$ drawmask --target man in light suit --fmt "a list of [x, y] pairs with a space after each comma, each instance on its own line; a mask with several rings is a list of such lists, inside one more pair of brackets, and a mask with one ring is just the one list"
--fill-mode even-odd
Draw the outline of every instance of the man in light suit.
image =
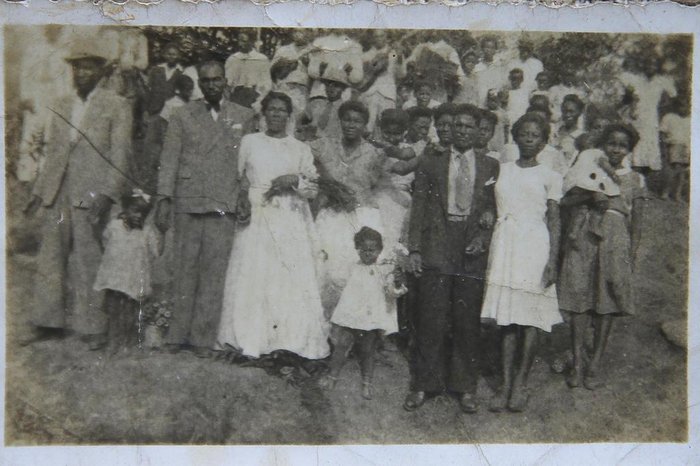
[[[100, 236], [113, 204], [119, 199], [124, 190], [125, 178], [131, 146], [132, 112], [127, 101], [112, 91], [98, 87], [107, 60], [90, 40], [78, 41], [67, 60], [72, 65], [74, 92], [59, 99], [48, 109], [51, 116], [49, 137], [46, 143], [46, 161], [33, 188], [32, 197], [24, 212], [33, 214], [40, 210], [44, 220], [34, 295], [35, 301], [30, 320], [33, 325], [33, 334], [25, 343], [62, 334], [64, 329], [71, 328], [86, 338], [92, 350], [104, 346], [107, 315], [101, 310], [101, 295], [93, 289], [93, 283], [101, 258]], [[74, 293], [71, 321], [69, 326], [65, 288], [72, 288]], [[74, 266], [70, 284], [68, 270], [69, 258]]]
[[241, 184], [238, 178], [238, 152], [242, 136], [252, 131], [254, 114], [252, 110], [222, 99], [226, 83], [223, 64], [212, 61], [199, 65], [198, 82], [205, 99], [189, 103], [177, 109], [170, 120], [162, 152], [158, 186], [159, 199], [156, 211], [156, 222], [161, 231], [168, 230], [174, 217], [174, 231], [175, 253], [173, 285], [175, 304], [172, 320], [166, 340], [170, 351], [176, 351], [185, 346], [193, 347], [197, 355], [207, 357], [215, 343], [221, 312], [224, 282], [235, 229], [236, 217], [248, 217], [247, 192], [240, 196]]
[[[477, 136], [481, 111], [472, 105], [464, 104], [453, 109], [452, 145], [428, 146], [417, 169], [409, 229], [410, 267], [417, 278], [417, 295], [411, 319], [413, 335], [410, 369], [411, 375], [411, 390], [404, 403], [404, 408], [411, 411], [421, 407], [427, 393], [449, 391], [458, 394], [461, 410], [468, 413], [476, 412], [477, 405], [475, 397], [478, 377], [480, 318], [489, 245], [496, 212], [494, 187], [499, 171], [499, 163], [490, 157], [475, 154], [472, 148]], [[443, 123], [443, 116], [439, 116], [438, 123]]]

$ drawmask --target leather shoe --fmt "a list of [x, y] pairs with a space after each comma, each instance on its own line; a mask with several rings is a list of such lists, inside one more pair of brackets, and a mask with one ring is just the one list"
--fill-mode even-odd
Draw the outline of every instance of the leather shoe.
[[405, 399], [403, 406], [405, 410], [411, 412], [416, 410], [424, 404], [425, 400], [425, 392], [421, 391], [416, 391], [414, 392], [409, 392]]
[[464, 393], [460, 395], [459, 402], [462, 412], [469, 414], [475, 414], [478, 410], [478, 405], [475, 396], [469, 393]]

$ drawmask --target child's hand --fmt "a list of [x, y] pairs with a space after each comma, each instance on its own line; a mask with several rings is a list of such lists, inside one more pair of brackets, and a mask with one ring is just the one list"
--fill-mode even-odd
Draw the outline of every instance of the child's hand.
[[492, 211], [485, 211], [487, 212], [483, 212], [481, 216], [479, 221], [479, 225], [482, 229], [486, 229], [488, 230], [492, 229], [495, 223], [495, 217]]
[[557, 279], [557, 270], [556, 265], [549, 261], [545, 267], [542, 277], [542, 287], [545, 289], [556, 283]]

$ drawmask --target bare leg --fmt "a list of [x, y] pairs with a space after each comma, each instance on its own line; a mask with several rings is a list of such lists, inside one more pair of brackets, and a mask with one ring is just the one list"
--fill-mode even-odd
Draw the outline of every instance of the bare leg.
[[572, 388], [579, 387], [582, 383], [583, 379], [584, 351], [586, 332], [588, 328], [590, 321], [589, 317], [587, 313], [579, 314], [571, 313], [571, 334], [572, 340], [573, 366], [571, 374], [567, 379], [567, 384]]
[[502, 411], [506, 407], [512, 387], [512, 380], [514, 368], [515, 354], [517, 343], [517, 326], [513, 325], [502, 328], [502, 371], [503, 383], [500, 389], [491, 400], [489, 404], [489, 410], [496, 412]]
[[340, 374], [354, 343], [354, 336], [351, 330], [341, 326], [333, 325], [331, 332], [331, 341], [333, 344], [333, 350], [329, 364], [330, 368], [330, 373], [321, 380], [321, 385], [325, 388], [333, 388], [337, 379]]
[[598, 372], [601, 360], [606, 348], [612, 326], [612, 320], [613, 316], [609, 314], [601, 315], [596, 317], [597, 323], [595, 332], [594, 353], [590, 363], [588, 373], [594, 375]]
[[358, 339], [357, 348], [360, 361], [360, 366], [362, 377], [362, 396], [366, 399], [372, 399], [373, 395], [372, 385], [374, 369], [375, 355], [378, 344], [380, 340], [379, 332], [375, 331], [367, 331], [361, 333]]
[[534, 359], [535, 351], [537, 344], [538, 329], [535, 327], [527, 326], [522, 328], [523, 335], [522, 340], [522, 350], [520, 366], [515, 379], [514, 386], [521, 386], [526, 387], [527, 385], [529, 375]]

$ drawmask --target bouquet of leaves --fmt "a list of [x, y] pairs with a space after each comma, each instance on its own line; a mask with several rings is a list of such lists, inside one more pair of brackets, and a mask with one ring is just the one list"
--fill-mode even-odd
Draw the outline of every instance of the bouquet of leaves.
[[146, 304], [143, 310], [142, 319], [148, 325], [154, 326], [160, 329], [164, 330], [168, 328], [172, 315], [172, 302], [168, 300], [155, 301], [155, 300]]
[[328, 208], [337, 212], [351, 212], [357, 207], [357, 200], [354, 191], [344, 184], [330, 178], [322, 177], [318, 179], [319, 196], [319, 208]]

